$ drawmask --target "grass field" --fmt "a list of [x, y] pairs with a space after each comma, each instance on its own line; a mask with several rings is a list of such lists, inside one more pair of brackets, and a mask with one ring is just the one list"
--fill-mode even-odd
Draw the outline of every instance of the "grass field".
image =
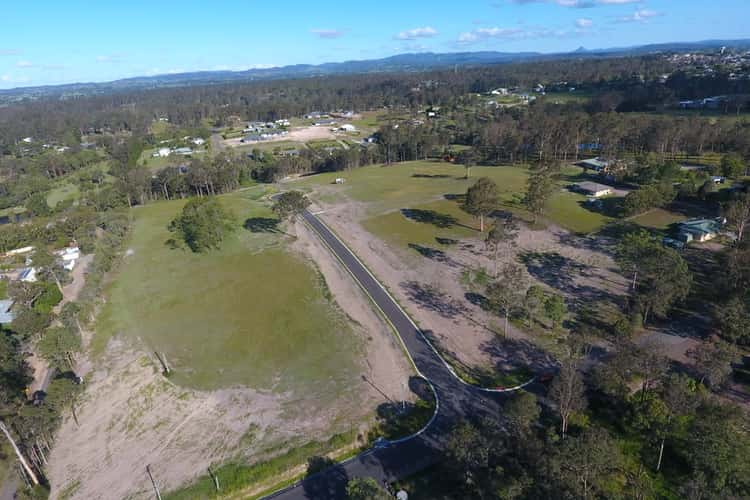
[[670, 225], [686, 220], [688, 218], [682, 214], [671, 212], [665, 209], [658, 208], [632, 218], [631, 222], [635, 223], [644, 227], [653, 229], [662, 230], [668, 229]]
[[[516, 166], [474, 167], [467, 181], [463, 167], [442, 162], [419, 161], [385, 166], [369, 166], [343, 173], [320, 174], [302, 180], [296, 185], [309, 188], [323, 184], [329, 184], [342, 175], [346, 178], [346, 184], [334, 188], [342, 190], [340, 195], [330, 189], [325, 195], [324, 201], [334, 202], [343, 201], [344, 195], [365, 203], [369, 216], [364, 224], [369, 231], [398, 245], [416, 244], [421, 245], [434, 245], [437, 238], [457, 239], [477, 234], [478, 222], [460, 208], [461, 195], [480, 177], [489, 177], [497, 183], [500, 191], [500, 208], [515, 212], [524, 217], [529, 217], [520, 203], [529, 174], [525, 168]], [[559, 191], [553, 195], [548, 205], [547, 216], [551, 221], [574, 232], [587, 233], [597, 230], [612, 219], [587, 209], [582, 204], [586, 197], [568, 191], [563, 187], [582, 172], [578, 167], [565, 168]]]
[[[360, 347], [342, 313], [331, 303], [324, 280], [307, 262], [285, 250], [287, 236], [273, 230], [273, 214], [257, 200], [264, 188], [259, 186], [221, 197], [222, 203], [236, 214], [237, 229], [220, 250], [205, 254], [194, 254], [186, 250], [169, 248], [165, 243], [171, 236], [166, 226], [181, 208], [183, 201], [159, 202], [134, 210], [134, 230], [127, 257], [108, 293], [108, 300], [98, 322], [95, 350], [101, 350], [111, 336], [117, 334], [142, 339], [151, 350], [165, 353], [173, 368], [172, 380], [179, 384], [204, 390], [239, 385], [282, 391], [300, 389], [328, 398], [335, 397], [340, 387], [356, 376], [356, 357]], [[242, 228], [244, 220], [257, 217], [256, 232]]]
[[70, 199], [74, 199], [78, 197], [80, 193], [79, 187], [75, 184], [68, 182], [66, 182], [57, 186], [48, 193], [47, 198], [47, 203], [52, 209], [60, 202]]

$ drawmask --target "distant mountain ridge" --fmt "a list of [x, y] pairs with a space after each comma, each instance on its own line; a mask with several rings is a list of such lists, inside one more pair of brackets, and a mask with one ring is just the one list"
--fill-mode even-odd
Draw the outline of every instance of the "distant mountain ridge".
[[356, 60], [318, 64], [301, 64], [278, 67], [250, 69], [243, 71], [203, 71], [128, 78], [99, 83], [79, 83], [0, 90], [0, 103], [22, 99], [74, 95], [88, 95], [122, 91], [198, 85], [206, 85], [246, 81], [318, 77], [329, 75], [354, 74], [381, 72], [414, 72], [461, 66], [470, 66], [539, 60], [627, 55], [644, 55], [650, 53], [712, 49], [724, 46], [750, 50], [750, 39], [736, 40], [710, 40], [694, 42], [674, 42], [619, 48], [595, 49], [591, 50], [581, 47], [572, 52], [557, 53], [484, 51], [448, 53], [406, 53], [375, 60]]

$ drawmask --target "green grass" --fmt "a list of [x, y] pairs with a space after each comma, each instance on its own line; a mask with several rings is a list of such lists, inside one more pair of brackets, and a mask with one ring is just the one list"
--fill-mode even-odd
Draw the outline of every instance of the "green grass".
[[71, 199], [76, 199], [80, 193], [79, 186], [68, 181], [57, 186], [50, 191], [47, 196], [47, 203], [51, 208], [55, 208], [58, 203]]
[[180, 210], [185, 201], [159, 202], [133, 210], [134, 228], [128, 255], [108, 292], [108, 299], [98, 321], [94, 352], [101, 352], [109, 338], [116, 334], [142, 339], [151, 350], [165, 353], [173, 369], [172, 381], [202, 390], [238, 385], [282, 391], [299, 390], [325, 398], [335, 397], [356, 375], [356, 358], [360, 347], [343, 315], [324, 295], [325, 285], [318, 272], [306, 262], [285, 250], [287, 237], [279, 233], [254, 233], [241, 227], [244, 220], [250, 217], [273, 218], [271, 211], [255, 199], [262, 186], [221, 197], [222, 203], [237, 216], [237, 230], [219, 250], [204, 254], [194, 254], [187, 250], [172, 249], [164, 243], [173, 235], [167, 231], [167, 224]]
[[[231, 463], [222, 466], [215, 471], [221, 486], [221, 496], [243, 489], [278, 476], [297, 466], [305, 464], [310, 457], [322, 456], [350, 445], [354, 440], [354, 431], [334, 436], [326, 442], [320, 442], [312, 441], [269, 460], [251, 465]], [[187, 500], [217, 497], [213, 481], [210, 476], [206, 475], [192, 484], [164, 495], [165, 500]]]
[[[326, 202], [342, 201], [345, 196], [367, 204], [366, 209], [369, 216], [364, 225], [375, 234], [399, 245], [435, 243], [435, 237], [459, 238], [479, 234], [473, 228], [479, 227], [477, 221], [461, 210], [458, 200], [479, 177], [490, 177], [499, 187], [501, 208], [510, 210], [528, 219], [528, 214], [520, 203], [526, 188], [528, 170], [519, 166], [473, 167], [470, 180], [465, 179], [465, 169], [461, 166], [442, 162], [418, 161], [384, 166], [369, 166], [343, 173], [327, 173], [306, 178], [295, 184], [303, 188], [312, 188], [318, 185], [332, 184], [336, 177], [345, 177], [347, 182], [326, 193]], [[586, 197], [566, 191], [563, 186], [580, 176], [582, 170], [577, 167], [564, 168], [559, 191], [550, 198], [546, 216], [551, 221], [574, 232], [585, 233], [596, 231], [613, 219], [581, 206]], [[436, 215], [456, 219], [447, 225], [445, 220], [416, 222], [402, 214], [401, 209], [434, 211]]]
[[646, 228], [661, 230], [666, 230], [671, 225], [686, 220], [685, 216], [681, 214], [658, 208], [632, 218], [630, 221]]
[[615, 219], [593, 211], [586, 208], [582, 203], [587, 199], [583, 195], [565, 190], [561, 190], [560, 192], [552, 196], [547, 206], [546, 217], [555, 223], [567, 229], [577, 233], [584, 234], [595, 232], [607, 223]]

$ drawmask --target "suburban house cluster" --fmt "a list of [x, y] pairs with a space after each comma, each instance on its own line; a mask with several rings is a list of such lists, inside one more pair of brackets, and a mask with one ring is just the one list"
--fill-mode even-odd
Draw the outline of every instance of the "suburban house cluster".
[[[7, 261], [12, 266], [12, 262], [17, 261], [20, 257], [23, 261], [23, 265], [0, 273], [0, 279], [11, 281], [18, 281], [30, 283], [34, 283], [38, 281], [38, 269], [34, 265], [33, 261], [35, 248], [31, 245], [6, 252], [2, 255], [2, 259]], [[54, 252], [56, 259], [56, 264], [68, 271], [73, 271], [81, 257], [81, 252], [78, 246], [72, 244], [67, 247]], [[11, 323], [15, 317], [13, 309], [14, 301], [9, 299], [0, 300], [0, 324], [4, 324]]]

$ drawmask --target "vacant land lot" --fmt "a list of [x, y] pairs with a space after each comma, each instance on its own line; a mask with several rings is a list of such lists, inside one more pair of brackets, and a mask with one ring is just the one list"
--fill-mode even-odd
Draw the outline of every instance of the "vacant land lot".
[[[511, 325], [508, 340], [502, 337], [503, 328], [497, 310], [487, 304], [482, 287], [472, 288], [469, 278], [472, 272], [482, 268], [491, 274], [495, 264], [478, 227], [478, 221], [461, 209], [462, 198], [467, 188], [480, 176], [489, 177], [497, 183], [500, 193], [500, 212], [511, 211], [523, 218], [530, 218], [520, 202], [526, 187], [528, 171], [521, 167], [474, 167], [467, 181], [463, 167], [440, 162], [411, 162], [385, 167], [376, 166], [357, 169], [345, 173], [325, 174], [293, 181], [292, 186], [307, 189], [323, 211], [321, 216], [357, 252], [449, 359], [470, 378], [500, 385], [514, 385], [520, 375], [550, 367], [550, 358], [538, 349], [539, 344], [554, 350], [559, 332], [540, 331], [532, 333]], [[523, 224], [514, 247], [504, 247], [500, 253], [500, 265], [512, 261], [525, 267], [528, 282], [563, 295], [572, 309], [621, 296], [625, 291], [626, 282], [611, 269], [616, 267], [606, 250], [611, 243], [602, 237], [575, 235], [597, 230], [610, 219], [583, 207], [584, 197], [570, 192], [565, 186], [581, 177], [580, 168], [566, 168], [557, 190], [550, 201], [547, 220], [542, 224]], [[335, 176], [346, 178], [345, 184], [334, 184]]]
[[[466, 179], [464, 167], [442, 162], [419, 161], [385, 166], [372, 166], [353, 170], [344, 174], [336, 173], [317, 175], [301, 181], [299, 185], [309, 187], [326, 186], [342, 175], [346, 178], [346, 184], [324, 189], [321, 193], [324, 200], [333, 202], [347, 198], [366, 203], [366, 209], [371, 218], [368, 222], [371, 228], [388, 227], [395, 234], [412, 232], [415, 217], [435, 217], [435, 236], [464, 233], [468, 229], [479, 225], [459, 208], [464, 193], [479, 177], [487, 177], [495, 181], [500, 191], [501, 208], [529, 217], [521, 203], [528, 176], [528, 170], [519, 166], [473, 167], [470, 179]], [[598, 230], [611, 219], [584, 206], [585, 197], [568, 191], [564, 186], [581, 175], [582, 170], [577, 167], [567, 167], [557, 193], [550, 199], [547, 216], [550, 221], [574, 232], [587, 233]], [[401, 211], [400, 216], [390, 212]]]
[[[180, 211], [183, 201], [156, 203], [133, 210], [134, 230], [123, 262], [110, 286], [91, 346], [93, 367], [86, 379], [86, 392], [77, 405], [78, 422], [65, 420], [50, 460], [49, 473], [54, 498], [67, 491], [71, 498], [139, 498], [150, 486], [143, 466], [150, 463], [163, 490], [173, 490], [206, 472], [206, 466], [232, 463], [240, 466], [266, 461], [303, 446], [289, 467], [303, 466], [311, 442], [324, 442], [337, 433], [348, 435], [346, 446], [362, 445], [378, 405], [387, 400], [407, 401], [413, 398], [407, 383], [412, 370], [390, 331], [338, 263], [302, 225], [280, 227], [268, 207], [266, 187], [257, 186], [220, 197], [222, 203], [235, 214], [237, 229], [220, 250], [201, 255], [169, 247], [167, 224]], [[155, 352], [165, 353], [173, 371], [169, 379], [163, 376]]]
[[173, 381], [204, 390], [241, 384], [257, 388], [287, 390], [309, 383], [309, 390], [321, 390], [321, 395], [335, 393], [336, 383], [345, 383], [355, 373], [353, 359], [358, 346], [342, 315], [324, 298], [325, 283], [314, 270], [301, 259], [285, 251], [281, 241], [284, 235], [274, 227], [275, 220], [269, 209], [250, 199], [254, 190], [224, 197], [222, 202], [237, 215], [237, 232], [219, 251], [197, 255], [187, 250], [171, 248], [165, 243], [171, 236], [166, 227], [184, 205], [182, 201], [153, 204], [135, 211], [135, 232], [121, 274], [110, 289], [110, 299], [99, 323], [100, 342], [117, 332], [144, 340], [152, 350], [165, 353], [175, 372]]

